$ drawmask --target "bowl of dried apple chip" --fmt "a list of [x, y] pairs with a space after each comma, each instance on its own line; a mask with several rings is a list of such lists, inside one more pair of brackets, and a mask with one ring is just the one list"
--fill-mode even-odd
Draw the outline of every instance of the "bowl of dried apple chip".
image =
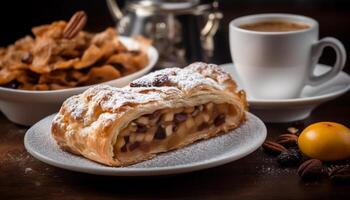
[[82, 30], [86, 24], [87, 16], [82, 10], [73, 15], [69, 22], [58, 21], [48, 24], [32, 28], [33, 36], [26, 36], [18, 40], [13, 44], [0, 49], [0, 109], [9, 120], [22, 125], [31, 125], [48, 114], [57, 112], [63, 101], [70, 96], [80, 93], [95, 84], [106, 84], [117, 87], [125, 86], [131, 81], [149, 72], [157, 62], [158, 53], [149, 40], [140, 36], [134, 38], [119, 36], [114, 28], [108, 28], [98, 33], [90, 33]]

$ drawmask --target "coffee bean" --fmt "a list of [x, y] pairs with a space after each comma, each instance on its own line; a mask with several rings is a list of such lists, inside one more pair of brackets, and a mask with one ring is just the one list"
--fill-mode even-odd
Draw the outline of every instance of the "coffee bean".
[[334, 168], [330, 170], [330, 179], [335, 182], [344, 183], [350, 183], [350, 166], [348, 165], [344, 165], [346, 166], [340, 166], [334, 167]]

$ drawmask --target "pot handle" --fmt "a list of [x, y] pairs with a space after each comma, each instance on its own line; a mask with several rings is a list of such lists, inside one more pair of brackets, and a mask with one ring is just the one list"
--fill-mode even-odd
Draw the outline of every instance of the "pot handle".
[[213, 3], [213, 10], [208, 16], [208, 20], [207, 22], [201, 31], [201, 36], [205, 38], [209, 37], [213, 37], [217, 31], [219, 27], [220, 22], [223, 16], [221, 12], [218, 9], [218, 3], [219, 2], [215, 1]]
[[116, 1], [117, 0], [106, 0], [107, 6], [109, 10], [112, 15], [112, 16], [115, 21], [119, 21], [123, 16], [123, 14]]

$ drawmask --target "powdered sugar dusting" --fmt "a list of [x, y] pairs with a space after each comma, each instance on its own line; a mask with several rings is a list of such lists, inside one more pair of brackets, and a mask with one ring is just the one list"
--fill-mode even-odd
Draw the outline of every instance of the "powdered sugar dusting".
[[100, 85], [90, 88], [81, 95], [74, 96], [68, 99], [64, 104], [65, 108], [75, 120], [81, 119], [84, 120], [84, 124], [90, 124], [93, 122], [88, 120], [93, 120], [93, 117], [96, 113], [97, 108], [103, 109], [101, 111], [116, 112], [123, 111], [130, 105], [131, 107], [136, 104], [146, 104], [153, 101], [163, 101], [172, 95], [177, 95], [177, 98], [181, 97], [182, 95], [199, 86], [217, 88], [215, 89], [223, 90], [227, 85], [222, 83], [231, 77], [216, 65], [201, 63], [194, 63], [183, 69], [177, 68], [168, 68], [154, 72], [132, 82], [130, 85], [123, 88], [116, 88], [105, 85]]
[[143, 77], [132, 82], [131, 85], [137, 85], [149, 87], [150, 86], [154, 86], [158, 82], [154, 83], [160, 77], [164, 79], [163, 77], [167, 77], [167, 82], [163, 84], [167, 87], [176, 87], [181, 90], [186, 91], [190, 90], [200, 85], [205, 85], [213, 87], [217, 89], [223, 89], [223, 85], [219, 84], [231, 77], [226, 73], [218, 66], [213, 64], [209, 64], [203, 63], [198, 62], [190, 65], [184, 69], [176, 68], [169, 68], [153, 72]]
[[78, 119], [79, 116], [82, 116], [85, 112], [86, 114], [86, 108], [85, 108], [83, 103], [82, 103], [79, 95], [78, 95], [68, 98], [64, 103], [63, 109], [64, 108], [66, 108], [68, 112], [70, 112], [72, 117], [75, 119]]
[[215, 77], [217, 81], [217, 82], [221, 83], [229, 79], [233, 79], [232, 78], [230, 74], [225, 72], [222, 67], [219, 66], [214, 64], [208, 64], [200, 62], [197, 62], [192, 64], [188, 67], [190, 68], [201, 73], [203, 76], [208, 77]]
[[[116, 111], [124, 106], [128, 104], [132, 105], [133, 104], [143, 104], [154, 101], [158, 101], [163, 100], [162, 96], [166, 93], [175, 90], [172, 88], [159, 88], [161, 89], [155, 88], [140, 88], [136, 89], [130, 88], [116, 88], [108, 86], [98, 86], [90, 89], [98, 91], [95, 95], [91, 97], [90, 91], [85, 92], [86, 98], [91, 98], [92, 103], [98, 105], [104, 110], [109, 110]], [[178, 89], [177, 92], [181, 92]]]

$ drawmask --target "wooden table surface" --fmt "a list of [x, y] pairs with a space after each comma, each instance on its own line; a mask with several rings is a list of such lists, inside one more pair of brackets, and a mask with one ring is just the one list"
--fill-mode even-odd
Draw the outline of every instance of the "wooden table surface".
[[[267, 155], [260, 149], [246, 157], [234, 162], [214, 168], [180, 175], [153, 177], [112, 177], [91, 175], [69, 171], [50, 166], [37, 160], [27, 153], [23, 144], [23, 138], [28, 127], [19, 126], [12, 123], [0, 113], [0, 199], [163, 199], [167, 198], [180, 199], [336, 199], [350, 199], [350, 184], [336, 184], [326, 180], [314, 182], [302, 182], [297, 175], [295, 168], [280, 168], [273, 157]], [[305, 6], [297, 0], [300, 4], [295, 3], [291, 6], [279, 4], [277, 6], [261, 4], [255, 6], [245, 3], [240, 6], [234, 4], [221, 7], [225, 15], [221, 32], [219, 31], [217, 39], [223, 44], [216, 54], [217, 63], [224, 63], [230, 61], [227, 42], [227, 25], [230, 19], [246, 14], [266, 12], [290, 12], [312, 16], [321, 22], [321, 36], [331, 35], [337, 37], [349, 47], [350, 29], [346, 28], [350, 23], [350, 14], [345, 6], [340, 9], [332, 4], [326, 4], [327, 11], [320, 6], [315, 6], [310, 3]], [[295, 124], [266, 124], [268, 131], [268, 138], [275, 138], [289, 127], [293, 125], [302, 127], [317, 121], [335, 121], [350, 127], [350, 92], [333, 101], [325, 103], [317, 108], [310, 117]], [[84, 5], [90, 13], [101, 13], [92, 18], [95, 22], [91, 26], [98, 24], [103, 25], [102, 13], [106, 13], [106, 8], [101, 9], [91, 6], [93, 1], [88, 1], [90, 6], [81, 0], [79, 6], [68, 7], [72, 12]], [[51, 19], [46, 17], [58, 12], [47, 11], [44, 15], [39, 11], [42, 20]], [[32, 14], [37, 11], [22, 6], [23, 9], [30, 10]], [[6, 32], [9, 37], [14, 33]], [[34, 24], [27, 24], [26, 29]], [[39, 24], [43, 21], [34, 21]]]

